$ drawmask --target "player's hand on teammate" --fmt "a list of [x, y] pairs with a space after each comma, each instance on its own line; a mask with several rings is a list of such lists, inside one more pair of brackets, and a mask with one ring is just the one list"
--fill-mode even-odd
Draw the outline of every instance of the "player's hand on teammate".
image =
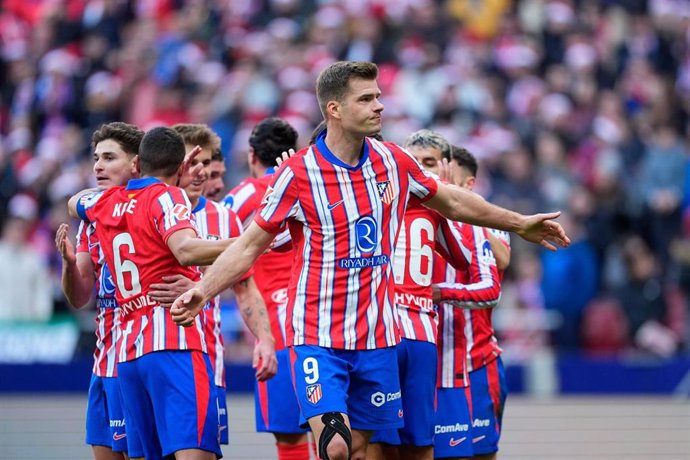
[[164, 276], [162, 283], [155, 283], [150, 285], [149, 297], [164, 307], [170, 307], [177, 297], [188, 291], [194, 287], [195, 283], [191, 280], [180, 274], [176, 274], [176, 275]]
[[291, 148], [287, 151], [282, 151], [281, 156], [276, 159], [276, 163], [278, 167], [280, 167], [284, 161], [291, 157], [295, 154], [295, 150]]
[[447, 183], [451, 183], [451, 169], [449, 161], [445, 158], [442, 158], [438, 163], [438, 176], [440, 180]]
[[57, 248], [62, 257], [63, 261], [68, 264], [71, 265], [76, 263], [76, 259], [75, 248], [70, 240], [68, 235], [69, 225], [63, 222], [59, 227], [56, 233], [55, 242]]
[[202, 293], [198, 288], [194, 287], [181, 295], [175, 299], [171, 307], [171, 314], [174, 321], [181, 326], [188, 327], [194, 323], [194, 320], [206, 303], [205, 299]]
[[570, 240], [561, 225], [553, 220], [560, 216], [560, 212], [544, 213], [527, 216], [523, 224], [521, 229], [516, 232], [519, 236], [526, 240], [540, 245], [549, 250], [554, 251], [557, 249], [555, 245], [562, 247], [566, 247], [570, 245]]
[[196, 157], [201, 153], [202, 149], [201, 147], [197, 145], [186, 154], [178, 174], [178, 182], [177, 186], [180, 188], [184, 188], [190, 185], [194, 179], [201, 171], [204, 167], [202, 163], [199, 163], [192, 167], [191, 164]]
[[256, 377], [258, 381], [264, 381], [273, 377], [277, 372], [277, 360], [275, 352], [275, 346], [274, 341], [271, 337], [270, 339], [260, 339], [256, 342], [253, 353], [252, 366], [256, 371]]

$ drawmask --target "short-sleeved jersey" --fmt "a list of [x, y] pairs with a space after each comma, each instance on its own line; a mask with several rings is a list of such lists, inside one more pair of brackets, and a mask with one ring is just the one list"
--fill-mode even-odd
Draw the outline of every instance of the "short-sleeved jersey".
[[94, 351], [94, 363], [92, 371], [97, 377], [117, 377], [117, 344], [120, 334], [120, 310], [115, 297], [115, 285], [111, 274], [105, 261], [105, 257], [101, 249], [95, 230], [95, 223], [88, 223], [81, 221], [77, 235], [76, 246], [76, 253], [88, 253], [92, 261], [94, 269], [94, 276], [96, 280], [96, 304], [97, 314], [95, 320], [96, 347]]
[[435, 259], [434, 280], [440, 290], [443, 299], [452, 299], [439, 305], [439, 335], [438, 339], [439, 363], [438, 385], [443, 388], [466, 387], [469, 382], [467, 374], [470, 372], [467, 353], [469, 342], [473, 339], [470, 328], [472, 316], [478, 313], [483, 317], [491, 315], [492, 309], [498, 303], [500, 296], [500, 284], [497, 267], [485, 229], [468, 224], [454, 223], [460, 234], [462, 244], [467, 250], [466, 266], [463, 270], [452, 267], [439, 257]]
[[444, 217], [432, 210], [425, 207], [412, 198], [405, 213], [398, 237], [394, 258], [395, 299], [401, 336], [406, 339], [427, 341], [436, 344], [438, 325], [437, 314], [433, 304], [432, 275], [434, 264], [434, 252], [441, 254], [445, 260], [464, 267], [466, 256], [463, 252], [464, 248], [460, 243], [460, 235], [453, 224]]
[[83, 196], [76, 207], [81, 218], [96, 223], [96, 232], [107, 264], [115, 275], [116, 297], [121, 309], [121, 344], [118, 351], [118, 362], [128, 361], [149, 353], [162, 350], [198, 350], [207, 352], [202, 322], [198, 316], [191, 327], [178, 326], [173, 320], [169, 310], [162, 307], [148, 296], [150, 285], [162, 281], [163, 276], [179, 274], [197, 282], [201, 277], [197, 268], [181, 266], [166, 244], [168, 238], [175, 232], [185, 229], [196, 230], [191, 221], [190, 204], [186, 194], [180, 188], [168, 186], [154, 178], [131, 179], [125, 187], [115, 187], [103, 192]]
[[[277, 251], [272, 250], [260, 256], [254, 264], [254, 279], [267, 308], [276, 350], [285, 349], [285, 323], [287, 311], [288, 286], [292, 269], [293, 255], [291, 249]], [[257, 178], [247, 178], [229, 192], [224, 201], [226, 205], [231, 207], [243, 223], [245, 228], [250, 224], [273, 177], [274, 169], [270, 167], [264, 176]]]
[[[215, 240], [234, 238], [240, 236], [242, 232], [241, 224], [237, 216], [231, 209], [207, 199], [202, 196], [192, 212], [194, 224], [201, 238]], [[203, 309], [204, 319], [204, 329], [209, 357], [214, 370], [214, 377], [216, 386], [225, 387], [224, 356], [224, 345], [221, 330], [221, 317], [220, 296], [216, 296], [210, 303], [209, 308]], [[245, 279], [252, 275], [250, 271], [241, 279]]]
[[396, 240], [410, 193], [422, 200], [430, 199], [437, 191], [437, 182], [422, 170], [414, 158], [395, 144], [381, 143], [368, 137], [365, 141], [359, 163], [354, 166], [343, 163], [326, 146], [324, 132], [314, 145], [302, 150], [284, 162], [267, 191], [255, 220], [266, 232], [278, 233], [287, 220], [295, 255], [288, 293], [286, 335], [289, 346], [306, 344], [337, 349], [373, 349], [396, 345], [399, 341], [391, 260]]

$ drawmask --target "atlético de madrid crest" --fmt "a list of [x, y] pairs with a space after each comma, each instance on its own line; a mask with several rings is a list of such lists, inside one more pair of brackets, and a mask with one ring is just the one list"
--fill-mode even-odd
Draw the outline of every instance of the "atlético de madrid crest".
[[383, 203], [387, 204], [391, 204], [391, 203], [396, 196], [395, 192], [390, 184], [390, 181], [385, 181], [381, 182], [376, 183], [378, 193]]

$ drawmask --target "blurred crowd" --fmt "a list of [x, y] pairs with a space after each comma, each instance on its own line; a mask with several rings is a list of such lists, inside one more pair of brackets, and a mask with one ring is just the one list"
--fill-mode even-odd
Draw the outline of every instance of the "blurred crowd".
[[372, 60], [380, 65], [385, 139], [398, 142], [417, 129], [430, 128], [474, 153], [481, 162], [476, 190], [491, 201], [524, 213], [562, 209], [561, 221], [574, 242], [570, 248], [550, 254], [514, 239], [513, 258], [504, 285], [501, 306], [494, 312], [502, 346], [517, 360], [545, 347], [596, 352], [640, 352], [668, 356], [688, 351], [690, 278], [690, 2], [683, 0], [346, 0], [5, 0], [0, 10], [0, 217], [3, 231], [0, 243], [0, 320], [46, 321], [56, 313], [72, 312], [59, 291], [60, 259], [52, 244], [57, 225], [67, 220], [65, 201], [72, 193], [94, 184], [89, 136], [101, 123], [122, 120], [145, 128], [182, 122], [207, 123], [220, 135], [227, 168], [227, 189], [246, 175], [247, 135], [255, 123], [270, 114], [285, 118], [298, 130], [302, 146], [321, 117], [314, 93], [317, 72], [335, 60]]

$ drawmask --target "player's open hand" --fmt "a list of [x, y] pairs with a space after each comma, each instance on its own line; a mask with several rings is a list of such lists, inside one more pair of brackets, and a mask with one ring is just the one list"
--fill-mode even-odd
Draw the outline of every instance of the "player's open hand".
[[181, 295], [175, 299], [171, 307], [171, 314], [174, 321], [181, 326], [188, 327], [194, 323], [194, 320], [204, 306], [205, 302], [204, 296], [198, 288], [194, 287]]
[[449, 161], [445, 158], [442, 158], [442, 160], [438, 162], [438, 176], [440, 180], [447, 183], [451, 183], [451, 169]]
[[71, 265], [76, 263], [76, 259], [75, 250], [74, 246], [70, 240], [68, 235], [69, 225], [63, 222], [59, 227], [56, 233], [55, 242], [56, 246], [58, 250], [61, 255], [64, 262]]
[[276, 161], [277, 166], [280, 167], [284, 161], [291, 157], [295, 155], [295, 150], [291, 148], [287, 151], [283, 151], [280, 157], [277, 158]]
[[539, 244], [549, 250], [554, 251], [557, 249], [555, 245], [562, 247], [566, 247], [570, 245], [570, 240], [561, 225], [553, 220], [560, 216], [561, 212], [553, 212], [555, 213], [536, 214], [527, 217], [522, 228], [516, 232], [519, 236], [528, 241]]
[[178, 174], [178, 187], [183, 188], [187, 187], [201, 171], [204, 167], [202, 163], [198, 163], [193, 167], [191, 167], [192, 161], [201, 153], [202, 149], [201, 147], [197, 145], [186, 154]]
[[150, 285], [149, 296], [151, 299], [157, 302], [162, 306], [167, 308], [171, 306], [174, 301], [177, 297], [193, 288], [196, 284], [191, 280], [180, 274], [175, 274], [177, 275], [162, 276], [163, 282], [161, 283], [154, 283]]
[[274, 342], [271, 337], [270, 341], [269, 339], [257, 340], [253, 353], [252, 366], [256, 371], [256, 377], [258, 381], [264, 381], [273, 377], [277, 372], [277, 361]]

